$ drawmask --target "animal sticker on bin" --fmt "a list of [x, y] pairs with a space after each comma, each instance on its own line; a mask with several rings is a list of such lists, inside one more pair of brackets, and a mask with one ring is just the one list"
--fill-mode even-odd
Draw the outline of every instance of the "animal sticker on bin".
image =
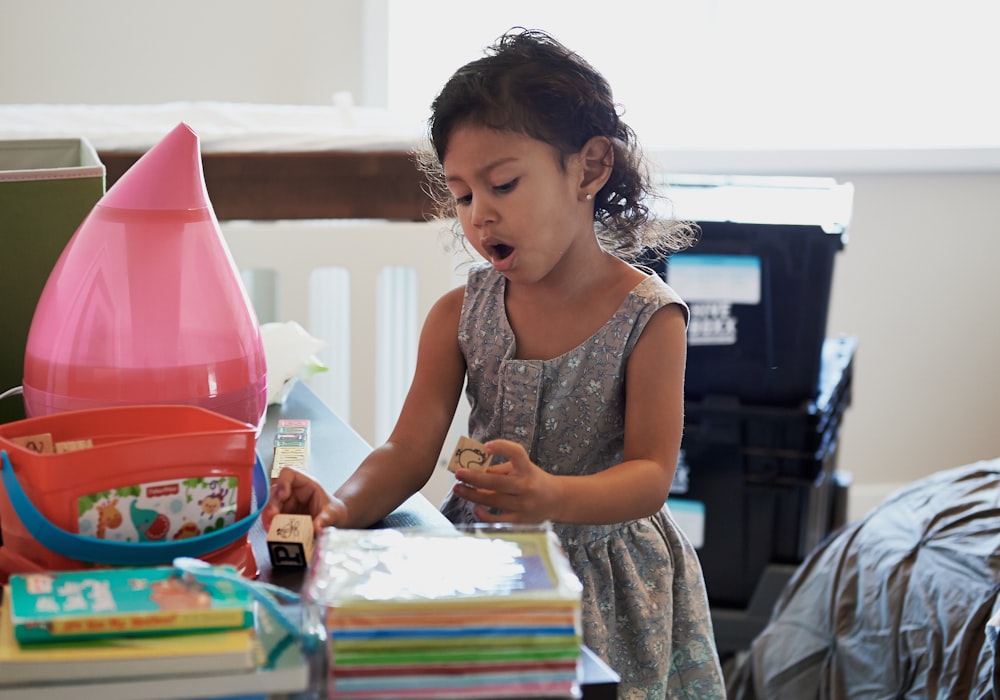
[[78, 499], [79, 532], [84, 535], [109, 540], [131, 542], [149, 542], [184, 539], [206, 534], [236, 522], [238, 478], [225, 476], [178, 479], [116, 488], [86, 495]]

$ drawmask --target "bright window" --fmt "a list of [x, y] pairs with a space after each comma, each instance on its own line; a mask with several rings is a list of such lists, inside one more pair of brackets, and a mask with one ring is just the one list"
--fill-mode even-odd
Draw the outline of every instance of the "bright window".
[[996, 76], [1000, 63], [1000, 4], [992, 0], [952, 0], [946, 3], [916, 3], [909, 0], [513, 0], [493, 4], [453, 0], [388, 0], [388, 107], [423, 120], [435, 93], [455, 68], [482, 55], [482, 48], [511, 25], [544, 29], [580, 53], [607, 77], [646, 149], [823, 148], [919, 148], [1000, 146], [1000, 102], [996, 98]]

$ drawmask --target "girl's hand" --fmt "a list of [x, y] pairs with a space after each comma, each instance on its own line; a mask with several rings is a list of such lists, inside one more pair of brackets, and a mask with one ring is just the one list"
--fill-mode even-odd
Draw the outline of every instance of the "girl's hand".
[[314, 531], [318, 534], [325, 527], [338, 525], [346, 520], [347, 511], [344, 503], [328, 494], [319, 482], [307, 474], [295, 468], [285, 467], [272, 482], [269, 499], [261, 514], [262, 524], [267, 532], [274, 516], [280, 513], [312, 515]]
[[455, 474], [458, 481], [454, 488], [454, 494], [476, 504], [475, 514], [479, 520], [485, 523], [503, 523], [534, 524], [556, 519], [556, 505], [559, 501], [558, 478], [546, 472], [530, 461], [526, 451], [520, 444], [506, 440], [494, 440], [484, 444], [488, 454], [509, 460], [491, 466], [485, 471], [459, 469]]

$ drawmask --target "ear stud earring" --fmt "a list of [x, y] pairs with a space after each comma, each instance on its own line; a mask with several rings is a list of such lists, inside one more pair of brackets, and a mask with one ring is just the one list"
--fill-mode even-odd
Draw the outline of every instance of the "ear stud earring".
[[593, 194], [589, 193], [587, 193], [585, 197], [586, 200], [589, 201], [593, 199]]

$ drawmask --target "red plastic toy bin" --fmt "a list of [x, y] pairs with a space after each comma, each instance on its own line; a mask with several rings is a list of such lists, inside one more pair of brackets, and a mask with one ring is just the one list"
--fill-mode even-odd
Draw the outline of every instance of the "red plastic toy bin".
[[[0, 425], [0, 450], [3, 454], [0, 495], [0, 579], [28, 570], [64, 570], [96, 566], [169, 564], [175, 556], [194, 556], [221, 564], [232, 564], [250, 576], [257, 573], [247, 535], [266, 498], [266, 489], [259, 494], [262, 469], [255, 451], [255, 427], [201, 407], [177, 404], [97, 408], [53, 414]], [[90, 446], [70, 451], [37, 453], [14, 442], [19, 438], [48, 435], [51, 444], [89, 440]]]

